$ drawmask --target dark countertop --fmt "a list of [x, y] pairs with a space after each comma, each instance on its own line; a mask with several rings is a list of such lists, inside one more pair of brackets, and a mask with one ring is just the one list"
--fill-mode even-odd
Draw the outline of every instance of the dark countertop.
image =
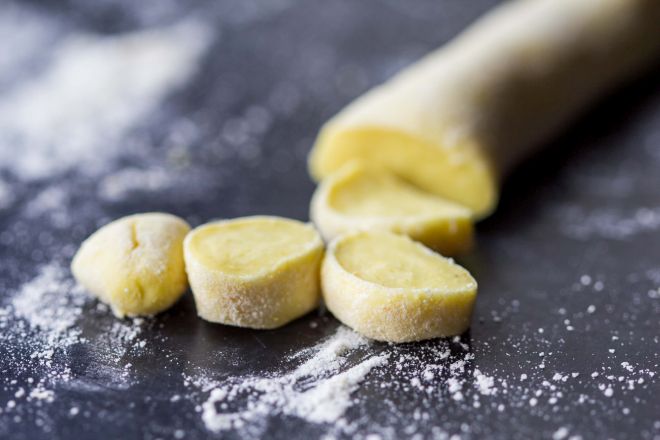
[[[7, 158], [9, 150], [20, 156], [29, 152], [0, 137], [0, 178], [10, 194], [0, 206], [0, 304], [5, 312], [0, 335], [0, 437], [17, 439], [52, 438], [213, 438], [196, 410], [209, 392], [184, 384], [183, 377], [227, 378], [280, 372], [294, 365], [288, 356], [331, 335], [339, 325], [329, 314], [312, 313], [277, 331], [255, 331], [210, 324], [197, 318], [190, 293], [166, 313], [142, 323], [117, 324], [110, 314], [87, 300], [73, 327], [83, 339], [51, 353], [48, 363], [31, 355], [45, 348], [38, 329], [11, 315], [13, 298], [46, 267], [65, 267], [80, 241], [107, 220], [135, 212], [157, 210], [179, 214], [195, 225], [214, 219], [265, 213], [307, 220], [308, 202], [315, 186], [306, 175], [306, 155], [322, 122], [363, 91], [451, 37], [495, 2], [419, 1], [409, 5], [390, 0], [364, 2], [194, 1], [185, 6], [166, 2], [60, 0], [43, 5], [38, 2], [7, 3], [0, 10], [48, 24], [49, 37], [13, 71], [9, 63], [0, 76], [0, 103], [27, 77], [46, 69], [52, 48], [73, 32], [110, 35], [166, 25], [190, 16], [211, 28], [211, 41], [198, 71], [114, 142], [113, 155], [101, 154], [40, 178], [22, 176]], [[412, 356], [415, 361], [383, 365], [359, 386], [345, 418], [355, 428], [349, 432], [275, 413], [254, 422], [254, 427], [215, 435], [224, 438], [317, 438], [328, 432], [342, 437], [376, 435], [386, 438], [530, 438], [660, 438], [660, 157], [660, 78], [656, 69], [606, 99], [507, 179], [498, 212], [478, 226], [478, 248], [459, 261], [473, 273], [480, 286], [472, 329], [458, 341], [436, 341], [398, 346], [373, 343], [348, 360], [349, 367], [368, 352]], [[424, 393], [409, 384], [425, 362], [446, 367], [464, 358], [462, 400], [455, 400], [445, 375], [437, 375], [427, 384], [436, 391]], [[125, 169], [156, 170], [144, 187], [108, 196], [107, 188]], [[475, 370], [495, 379], [494, 394], [482, 393], [475, 383]], [[54, 395], [26, 399], [37, 383]], [[450, 358], [433, 358], [434, 347], [450, 347]], [[69, 274], [56, 276], [59, 286], [71, 290]], [[89, 148], [106, 148], [101, 139]]]

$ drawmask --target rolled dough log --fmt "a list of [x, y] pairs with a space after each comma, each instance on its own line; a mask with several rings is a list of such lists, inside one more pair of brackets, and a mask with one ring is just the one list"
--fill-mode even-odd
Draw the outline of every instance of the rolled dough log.
[[317, 179], [323, 179], [347, 161], [358, 158], [384, 165], [421, 188], [464, 204], [473, 210], [477, 217], [487, 216], [497, 205], [500, 178], [550, 136], [554, 134], [602, 94], [651, 63], [660, 53], [660, 0], [516, 0], [505, 3], [483, 17], [454, 40], [353, 102], [323, 126], [310, 157], [310, 172]]

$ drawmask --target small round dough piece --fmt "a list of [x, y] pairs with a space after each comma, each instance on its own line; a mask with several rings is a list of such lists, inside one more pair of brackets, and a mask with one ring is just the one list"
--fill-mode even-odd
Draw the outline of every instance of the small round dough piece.
[[331, 243], [322, 266], [322, 291], [327, 308], [342, 322], [367, 337], [378, 340], [392, 342], [407, 342], [462, 334], [469, 327], [478, 284], [465, 269], [407, 237], [386, 232], [358, 232], [340, 237]]
[[83, 242], [72, 262], [71, 269], [77, 281], [91, 293], [110, 306], [114, 314], [120, 318], [127, 316], [150, 316], [165, 310], [174, 304], [185, 292], [188, 286], [183, 257], [183, 241], [190, 228], [185, 221], [173, 215], [162, 213], [142, 213], [121, 218], [102, 227]]
[[351, 162], [324, 180], [315, 193], [312, 200], [310, 216], [326, 240], [330, 241], [338, 236], [349, 232], [374, 230], [387, 231], [406, 235], [445, 255], [454, 255], [466, 252], [472, 247], [474, 239], [474, 231], [471, 213], [469, 209], [458, 204], [420, 190], [383, 168], [371, 167], [359, 162]]
[[313, 226], [295, 220], [266, 216], [255, 216], [205, 224], [193, 230], [185, 239], [184, 248], [186, 266], [199, 317], [208, 321], [248, 328], [267, 329], [279, 327], [307, 313], [317, 307], [320, 299], [320, 266], [324, 250], [322, 239]]

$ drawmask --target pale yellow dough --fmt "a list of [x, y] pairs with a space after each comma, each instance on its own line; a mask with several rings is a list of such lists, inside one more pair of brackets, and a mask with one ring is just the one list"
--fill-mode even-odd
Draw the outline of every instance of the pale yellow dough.
[[322, 266], [322, 291], [327, 308], [342, 322], [362, 334], [373, 339], [392, 342], [406, 342], [461, 334], [469, 328], [477, 290], [477, 283], [465, 269], [407, 237], [385, 232], [359, 232], [342, 236], [331, 243]]
[[383, 168], [371, 167], [355, 161], [346, 165], [323, 181], [314, 194], [311, 204], [310, 216], [327, 242], [344, 233], [359, 231], [389, 231], [406, 235], [446, 255], [455, 255], [469, 250], [473, 243], [473, 224], [470, 210], [457, 204], [420, 190]]
[[210, 223], [196, 228], [185, 238], [184, 249], [186, 266], [199, 317], [209, 321], [249, 328], [266, 329], [279, 327], [307, 313], [318, 306], [320, 295], [319, 270], [324, 248], [320, 235], [311, 225], [288, 219], [264, 216], [256, 216]]
[[110, 306], [116, 317], [133, 316], [146, 316], [158, 313], [172, 306], [185, 292], [188, 286], [183, 259], [183, 241], [190, 228], [186, 222], [176, 216], [160, 213], [146, 213], [128, 216], [109, 223], [101, 228], [84, 241], [74, 258], [71, 267], [76, 280], [91, 293]]
[[311, 173], [318, 181], [327, 177], [348, 161], [359, 159], [386, 167], [423, 189], [465, 205], [473, 210], [477, 219], [487, 215], [496, 207], [501, 177], [607, 91], [657, 60], [660, 52], [660, 0], [517, 0], [504, 2], [483, 17], [454, 40], [353, 102], [323, 126], [309, 159]]

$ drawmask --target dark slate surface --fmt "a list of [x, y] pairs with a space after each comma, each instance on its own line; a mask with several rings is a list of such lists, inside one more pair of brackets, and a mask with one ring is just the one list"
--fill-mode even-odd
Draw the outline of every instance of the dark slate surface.
[[[581, 373], [554, 406], [541, 396], [536, 407], [516, 393], [492, 395], [475, 409], [468, 389], [463, 403], [446, 398], [425, 402], [416, 390], [380, 391], [378, 382], [408, 381], [402, 373], [388, 367], [356, 392], [359, 403], [347, 412], [348, 420], [358, 420], [358, 435], [370, 433], [374, 426], [389, 426], [391, 438], [405, 438], [415, 408], [423, 408], [431, 417], [416, 432], [431, 438], [434, 426], [463, 438], [550, 438], [561, 426], [584, 438], [658, 438], [660, 434], [660, 404], [657, 374], [631, 391], [615, 383], [612, 398], [598, 389], [599, 379], [591, 379], [592, 372], [633, 377], [621, 369], [620, 362], [630, 362], [637, 369], [658, 372], [660, 302], [653, 292], [660, 284], [660, 90], [657, 70], [609, 97], [507, 180], [498, 213], [479, 225], [477, 250], [461, 260], [481, 284], [472, 329], [463, 337], [477, 357], [468, 364], [466, 379], [475, 368], [494, 376], [516, 378], [525, 372], [530, 390], [542, 389], [555, 371]], [[354, 97], [449, 38], [495, 2], [419, 1], [412, 4], [390, 1], [232, 2], [194, 1], [185, 6], [166, 1], [159, 7], [141, 2], [64, 0], [23, 4], [56, 17], [64, 34], [72, 29], [111, 34], [170, 22], [185, 14], [201, 15], [219, 30], [198, 74], [182, 89], [171, 94], [157, 112], [138, 124], [129, 137], [142, 147], [129, 148], [107, 167], [107, 174], [127, 165], [171, 167], [165, 154], [183, 118], [198, 127], [188, 139], [189, 165], [174, 172], [184, 176], [179, 186], [149, 193], [137, 192], [118, 202], [101, 201], [96, 195], [98, 178], [71, 171], [47, 180], [24, 182], [5, 169], [3, 174], [16, 196], [14, 203], [0, 214], [0, 294], [6, 299], [44, 263], [55, 260], [66, 262], [79, 242], [103, 222], [132, 212], [154, 210], [174, 212], [197, 224], [213, 218], [263, 213], [307, 219], [308, 202], [314, 188], [306, 173], [305, 158], [320, 124]], [[99, 330], [113, 323], [111, 315], [90, 311], [79, 325], [90, 342], [73, 346], [56, 361], [68, 362], [77, 383], [90, 386], [62, 387], [52, 404], [23, 408], [18, 422], [7, 412], [0, 414], [0, 436], [7, 438], [171, 438], [178, 428], [190, 439], [212, 437], [194, 410], [197, 400], [170, 401], [172, 394], [188, 395], [180, 374], [212, 370], [215, 378], [281, 369], [283, 356], [319, 341], [339, 325], [331, 316], [312, 314], [278, 330], [259, 332], [209, 324], [197, 319], [190, 294], [173, 308], [149, 322], [143, 334], [152, 350], [115, 359], [106, 355]], [[257, 156], [230, 149], [221, 139], [223, 125], [253, 105], [270, 106], [272, 122], [265, 134], [255, 140]], [[22, 208], [41, 190], [54, 184], [65, 188], [69, 196], [63, 209], [76, 220], [62, 229], [47, 214], [27, 218]], [[330, 428], [274, 415], [262, 435], [268, 438], [316, 438]], [[0, 404], [4, 406], [28, 375], [14, 362], [16, 347], [0, 346]], [[417, 353], [440, 341], [399, 347], [376, 344], [369, 350]], [[119, 373], [128, 362], [132, 364], [130, 386], [113, 387], [112, 371]], [[603, 283], [603, 291], [579, 284], [584, 274]], [[387, 398], [400, 409], [393, 412], [382, 409]], [[80, 417], [69, 416], [71, 406], [81, 407]], [[544, 351], [545, 370], [537, 368]], [[227, 439], [241, 437], [237, 432], [224, 434]], [[597, 312], [585, 312], [591, 304]]]

